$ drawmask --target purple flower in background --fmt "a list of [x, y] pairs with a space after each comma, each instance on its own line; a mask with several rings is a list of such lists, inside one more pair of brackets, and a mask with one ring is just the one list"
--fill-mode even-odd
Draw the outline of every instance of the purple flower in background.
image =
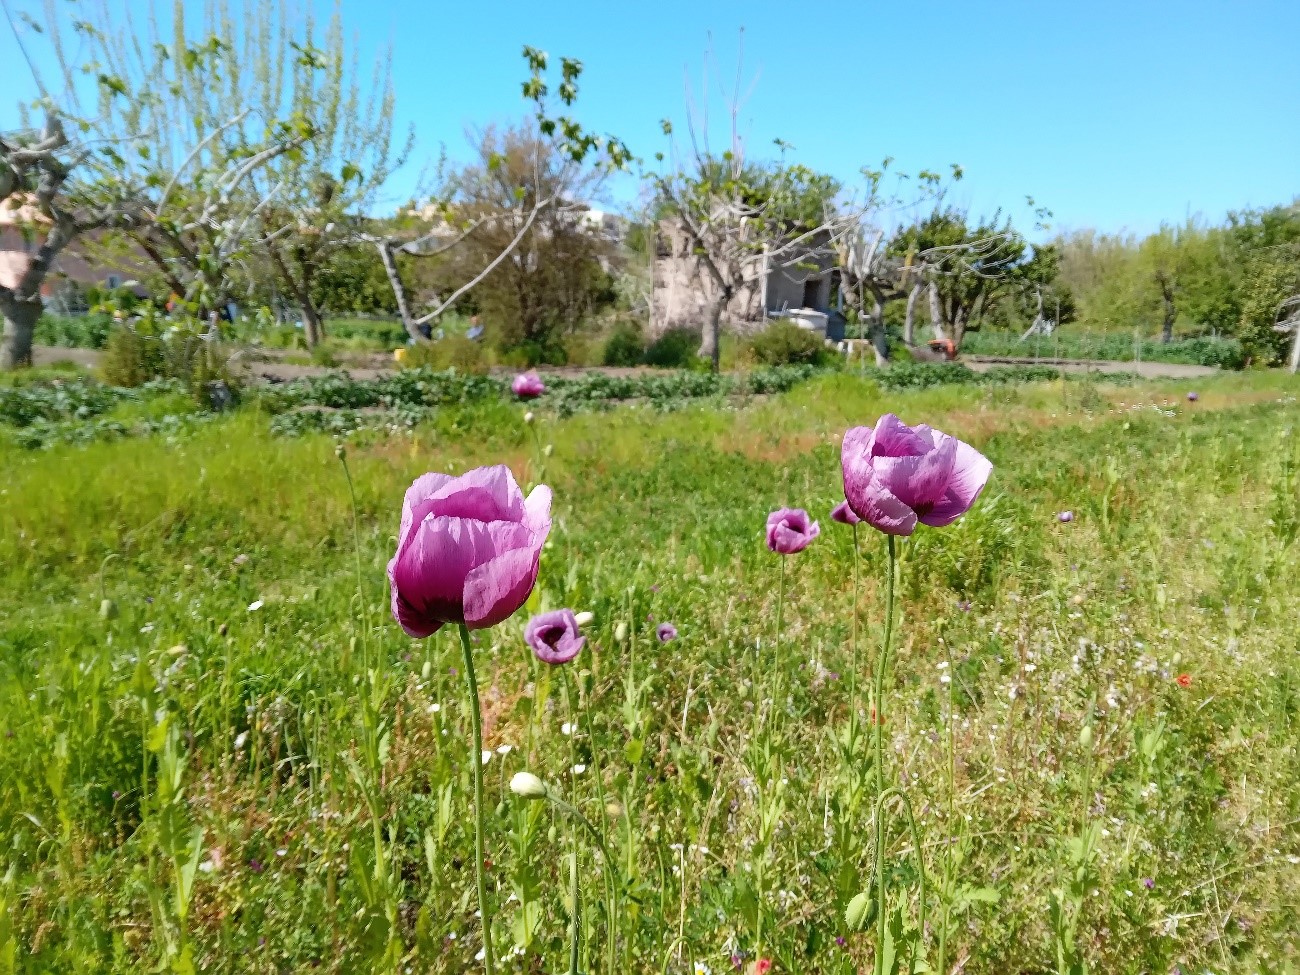
[[893, 414], [884, 414], [873, 428], [855, 426], [844, 435], [842, 446], [842, 468], [845, 494], [851, 508], [860, 518], [885, 534], [911, 535], [919, 522], [935, 527], [949, 525], [972, 507], [992, 472], [992, 464], [972, 446], [923, 424], [910, 428]]
[[678, 635], [677, 629], [671, 622], [663, 622], [656, 627], [656, 635], [659, 642], [664, 643], [670, 642], [676, 639]]
[[570, 662], [578, 655], [585, 643], [585, 637], [579, 634], [578, 623], [572, 610], [566, 608], [537, 615], [530, 619], [525, 629], [525, 640], [540, 660], [551, 665], [558, 665]]
[[521, 398], [535, 398], [545, 392], [546, 386], [535, 371], [528, 372], [516, 375], [512, 383], [512, 391]]
[[802, 509], [781, 508], [771, 513], [768, 517], [766, 525], [766, 542], [769, 549], [780, 554], [789, 555], [802, 551], [821, 532], [818, 523], [811, 520], [807, 512]]
[[1149, 878], [1144, 878], [1142, 882], [1144, 887], [1149, 890], [1153, 890], [1155, 886], [1155, 882], [1153, 878], [1147, 877]]
[[1186, 397], [1189, 402], [1196, 402], [1199, 398], [1199, 394], [1195, 391], [1189, 391]]
[[1067, 510], [1059, 513], [1057, 517], [1058, 522], [1065, 524], [1074, 521], [1074, 515], [1072, 511]]
[[832, 511], [830, 516], [833, 521], [843, 524], [852, 525], [858, 524], [861, 520], [848, 504], [847, 500], [837, 505]]
[[476, 468], [458, 477], [437, 473], [424, 474], [411, 485], [404, 498], [397, 552], [388, 564], [392, 614], [408, 635], [418, 638], [428, 637], [446, 623], [465, 623], [471, 630], [490, 627], [506, 619], [524, 604], [536, 583], [542, 546], [550, 530], [551, 489], [541, 484], [525, 499], [507, 466]]

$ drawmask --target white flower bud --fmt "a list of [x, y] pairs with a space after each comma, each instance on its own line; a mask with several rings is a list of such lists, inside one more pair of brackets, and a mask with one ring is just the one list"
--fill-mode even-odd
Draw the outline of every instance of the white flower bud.
[[524, 415], [523, 419], [526, 424], [530, 424], [534, 422], [535, 417], [533, 411], [527, 411]]
[[575, 620], [578, 626], [584, 626], [592, 622], [594, 618], [593, 613], [586, 611], [575, 614]]
[[616, 642], [621, 644], [626, 640], [627, 634], [627, 626], [626, 622], [620, 622], [616, 625], [615, 632], [615, 638]]
[[515, 774], [511, 779], [509, 786], [512, 792], [522, 797], [532, 799], [542, 799], [548, 795], [548, 787], [540, 778], [531, 773], [522, 771]]

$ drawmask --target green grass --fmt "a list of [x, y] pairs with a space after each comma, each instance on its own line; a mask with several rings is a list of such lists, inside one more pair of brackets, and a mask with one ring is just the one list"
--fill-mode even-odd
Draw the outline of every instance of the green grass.
[[[988, 490], [966, 519], [903, 544], [900, 639], [886, 733], [890, 771], [906, 780], [921, 822], [934, 921], [948, 836], [958, 840], [948, 953], [970, 974], [1056, 971], [1053, 889], [1077, 919], [1073, 944], [1095, 972], [1290, 972], [1300, 963], [1300, 761], [1297, 757], [1300, 412], [1291, 378], [1260, 373], [1198, 381], [1199, 403], [1185, 403], [1187, 384], [948, 386], [890, 393], [848, 374], [831, 374], [741, 408], [690, 404], [669, 415], [623, 409], [522, 423], [523, 408], [450, 407], [409, 434], [350, 447], [360, 529], [360, 598], [347, 482], [329, 437], [278, 438], [255, 409], [216, 419], [174, 443], [156, 436], [33, 452], [0, 445], [0, 971], [184, 971], [471, 971], [476, 950], [465, 711], [454, 633], [414, 643], [388, 617], [386, 579], [403, 489], [418, 473], [500, 462], [555, 489], [555, 522], [535, 603], [594, 612], [587, 652], [566, 671], [539, 668], [522, 645], [520, 617], [477, 637], [487, 747], [515, 746], [488, 764], [489, 850], [503, 972], [564, 970], [569, 824], [506, 790], [510, 773], [526, 768], [567, 789], [607, 837], [629, 885], [621, 914], [623, 972], [732, 971], [731, 953], [752, 950], [760, 910], [776, 972], [846, 973], [872, 964], [874, 934], [847, 931], [843, 910], [868, 876], [869, 832], [860, 761], [845, 763], [838, 742], [848, 719], [852, 590], [851, 532], [826, 516], [840, 496], [838, 435], [888, 409], [971, 440], [997, 465]], [[775, 744], [787, 782], [770, 844], [762, 845], [751, 734], [755, 709], [778, 671], [790, 696]], [[822, 522], [822, 537], [789, 562], [780, 658], [773, 649], [778, 561], [761, 544], [765, 514], [782, 503], [806, 507]], [[878, 642], [884, 542], [864, 529], [861, 598], [864, 648]], [[582, 858], [591, 953], [582, 970], [603, 971], [600, 865]], [[916, 892], [909, 840], [891, 832], [887, 861], [894, 889]], [[659, 646], [652, 630], [663, 619], [678, 625], [680, 640]], [[1071, 840], [1085, 834], [1098, 844], [1082, 861]], [[956, 747], [951, 790], [946, 747], [950, 730]]]
[[1067, 327], [1054, 335], [1033, 337], [1021, 342], [1019, 334], [996, 331], [969, 332], [963, 340], [962, 353], [973, 355], [1124, 361], [1156, 361], [1239, 369], [1244, 367], [1246, 356], [1240, 342], [1231, 338], [1184, 338], [1165, 343], [1149, 338], [1137, 342], [1130, 333], [1083, 332]]

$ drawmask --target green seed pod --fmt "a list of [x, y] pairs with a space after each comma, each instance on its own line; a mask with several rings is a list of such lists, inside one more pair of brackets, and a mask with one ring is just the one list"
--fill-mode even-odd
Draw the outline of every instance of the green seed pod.
[[850, 902], [846, 911], [845, 919], [849, 930], [854, 932], [867, 929], [874, 922], [877, 912], [878, 904], [869, 891], [863, 891], [854, 896]]
[[1082, 729], [1079, 736], [1079, 743], [1082, 748], [1087, 749], [1091, 749], [1093, 742], [1093, 730], [1091, 724], [1087, 724]]
[[110, 599], [105, 598], [101, 600], [99, 608], [99, 616], [103, 619], [109, 619], [117, 616], [117, 608], [115, 603]]

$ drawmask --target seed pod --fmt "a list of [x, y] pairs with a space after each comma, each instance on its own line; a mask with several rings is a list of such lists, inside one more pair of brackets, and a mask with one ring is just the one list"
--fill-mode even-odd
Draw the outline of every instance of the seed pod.
[[105, 598], [101, 600], [99, 608], [99, 616], [106, 620], [117, 616], [117, 608], [115, 603], [110, 599]]
[[1082, 748], [1087, 749], [1091, 749], [1093, 742], [1093, 730], [1091, 724], [1087, 724], [1082, 729], [1079, 736], [1079, 743]]
[[878, 904], [869, 891], [863, 891], [853, 897], [848, 906], [845, 917], [846, 923], [850, 931], [859, 931], [867, 929], [874, 921], [877, 913]]
[[627, 639], [627, 626], [626, 622], [620, 622], [616, 625], [615, 632], [615, 641], [621, 644]]

